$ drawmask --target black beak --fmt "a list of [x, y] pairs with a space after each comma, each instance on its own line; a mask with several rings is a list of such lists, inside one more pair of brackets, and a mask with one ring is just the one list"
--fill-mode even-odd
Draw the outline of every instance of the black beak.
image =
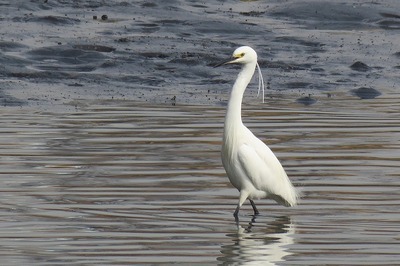
[[232, 63], [237, 59], [235, 58], [231, 58], [228, 60], [226, 60], [215, 65], [214, 68], [224, 65], [231, 63]]

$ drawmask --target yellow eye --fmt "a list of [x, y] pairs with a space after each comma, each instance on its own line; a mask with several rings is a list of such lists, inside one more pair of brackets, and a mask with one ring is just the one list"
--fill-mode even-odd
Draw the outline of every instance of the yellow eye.
[[241, 58], [245, 55], [244, 51], [243, 53], [237, 54], [232, 57], [236, 58]]

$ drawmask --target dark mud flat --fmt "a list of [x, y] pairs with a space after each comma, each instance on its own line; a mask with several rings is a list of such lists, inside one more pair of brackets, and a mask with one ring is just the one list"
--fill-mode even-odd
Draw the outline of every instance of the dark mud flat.
[[[293, 101], [310, 94], [316, 98], [337, 93], [348, 93], [349, 98], [353, 96], [352, 90], [367, 86], [383, 94], [398, 92], [398, 66], [400, 14], [396, 13], [400, 6], [399, 1], [374, 1], [305, 1], [267, 2], [263, 1], [241, 2], [234, 1], [214, 2], [201, 4], [188, 1], [149, 2], [145, 1], [83, 1], [72, 3], [61, 1], [15, 1], [2, 3], [0, 38], [0, 84], [4, 97], [10, 97], [9, 101], [3, 100], [1, 105], [60, 105], [76, 99], [131, 99], [143, 102], [170, 103], [173, 98], [177, 103], [213, 105], [223, 103], [237, 71], [231, 68], [213, 69], [211, 65], [229, 56], [237, 46], [246, 44], [252, 46], [258, 51], [261, 65], [268, 84], [268, 94], [283, 97], [290, 97]], [[249, 98], [256, 93], [254, 89], [248, 89]]]
[[[400, 1], [213, 1], [205, 3], [189, 1], [0, 1], [0, 204], [0, 265], [262, 265], [398, 265], [400, 260], [400, 193], [399, 159], [400, 141], [399, 61], [400, 47]], [[256, 98], [257, 84], [252, 84], [245, 94], [242, 120], [277, 154], [293, 182], [304, 194], [297, 208], [284, 208], [266, 200], [258, 201], [261, 216], [251, 217], [251, 206], [243, 206], [239, 227], [235, 225], [232, 213], [237, 202], [237, 193], [228, 182], [220, 161], [220, 148], [224, 113], [229, 91], [238, 70], [234, 67], [213, 69], [214, 64], [229, 57], [236, 46], [247, 44], [257, 49], [267, 87], [265, 104]]]

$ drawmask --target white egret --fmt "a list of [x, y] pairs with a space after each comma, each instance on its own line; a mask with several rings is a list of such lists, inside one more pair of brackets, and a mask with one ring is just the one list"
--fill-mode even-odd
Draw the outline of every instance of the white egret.
[[[298, 195], [281, 164], [273, 152], [242, 123], [241, 114], [241, 105], [244, 92], [247, 86], [251, 80], [257, 66], [261, 76], [261, 72], [257, 62], [257, 54], [251, 47], [243, 46], [236, 49], [233, 54], [233, 58], [226, 62], [216, 65], [219, 66], [226, 64], [242, 64], [242, 68], [233, 86], [228, 103], [224, 127], [223, 141], [221, 154], [222, 156], [222, 162], [228, 177], [233, 186], [239, 190], [240, 194], [239, 201], [236, 209], [234, 215], [238, 222], [238, 211], [247, 198], [249, 199], [255, 215], [259, 214], [253, 199], [269, 198], [287, 207], [296, 205]], [[259, 82], [259, 85], [263, 86], [263, 82]]]

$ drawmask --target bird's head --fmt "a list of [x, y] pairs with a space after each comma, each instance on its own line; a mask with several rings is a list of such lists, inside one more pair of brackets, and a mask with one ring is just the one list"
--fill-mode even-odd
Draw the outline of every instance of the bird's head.
[[234, 51], [232, 57], [227, 61], [220, 63], [215, 66], [216, 67], [227, 64], [246, 64], [252, 62], [257, 63], [257, 54], [251, 47], [247, 46], [241, 46]]
[[[262, 75], [261, 70], [257, 61], [257, 53], [251, 47], [247, 46], [241, 46], [234, 51], [232, 57], [227, 61], [225, 61], [214, 66], [214, 67], [218, 67], [227, 64], [240, 64], [244, 65], [249, 64], [254, 64], [254, 67], [257, 67], [259, 76], [259, 82], [258, 95], [262, 89], [262, 98], [264, 103], [264, 83]], [[253, 72], [252, 71], [250, 78], [253, 74]]]

